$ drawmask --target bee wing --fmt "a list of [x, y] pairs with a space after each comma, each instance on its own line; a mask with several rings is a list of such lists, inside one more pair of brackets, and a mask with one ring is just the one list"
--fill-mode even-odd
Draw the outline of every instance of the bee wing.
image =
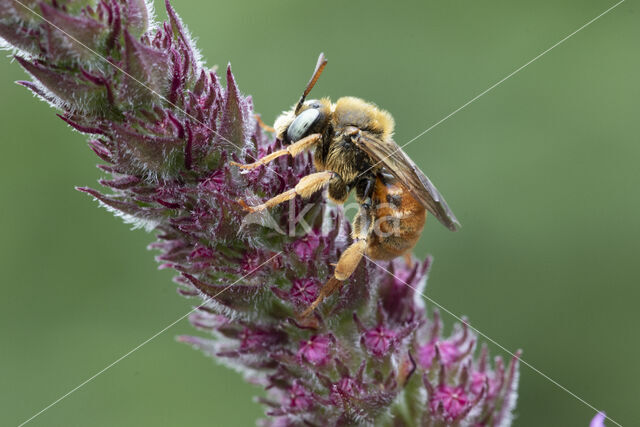
[[360, 131], [353, 137], [353, 141], [372, 158], [375, 163], [379, 162], [387, 170], [430, 212], [444, 225], [454, 232], [461, 226], [441, 194], [426, 176], [401, 148], [391, 139], [385, 141], [366, 131]]

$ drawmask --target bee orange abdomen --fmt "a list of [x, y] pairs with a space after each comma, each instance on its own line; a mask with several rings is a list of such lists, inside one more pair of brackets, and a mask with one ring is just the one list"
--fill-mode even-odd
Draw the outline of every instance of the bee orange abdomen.
[[372, 198], [375, 220], [373, 232], [368, 240], [367, 255], [373, 259], [382, 260], [389, 260], [408, 253], [416, 244], [424, 227], [426, 219], [426, 209], [403, 187], [396, 184], [386, 184], [377, 178]]

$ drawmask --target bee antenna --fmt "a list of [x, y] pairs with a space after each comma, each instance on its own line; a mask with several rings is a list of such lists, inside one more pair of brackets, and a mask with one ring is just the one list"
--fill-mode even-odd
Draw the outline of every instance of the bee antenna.
[[301, 108], [307, 96], [310, 92], [316, 83], [327, 63], [327, 59], [325, 58], [324, 53], [320, 53], [316, 66], [311, 78], [306, 87], [297, 105], [296, 104], [295, 114], [297, 114]]

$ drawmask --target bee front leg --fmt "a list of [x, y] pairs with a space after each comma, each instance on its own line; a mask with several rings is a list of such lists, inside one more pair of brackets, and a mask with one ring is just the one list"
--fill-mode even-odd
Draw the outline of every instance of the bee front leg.
[[268, 132], [272, 133], [276, 133], [276, 129], [273, 127], [268, 125], [262, 120], [260, 115], [256, 114], [254, 114], [254, 116], [256, 119], [260, 128]]
[[285, 148], [274, 152], [250, 164], [241, 164], [233, 161], [229, 164], [245, 169], [253, 169], [266, 164], [281, 156], [288, 155], [295, 157], [306, 150], [311, 148], [321, 140], [321, 134], [311, 134], [290, 145]]
[[374, 220], [371, 205], [371, 201], [369, 198], [360, 205], [360, 208], [354, 220], [352, 237], [354, 241], [341, 255], [335, 268], [333, 277], [321, 288], [317, 297], [309, 307], [301, 314], [301, 318], [307, 317], [328, 297], [341, 287], [344, 281], [350, 277], [360, 263], [367, 248], [369, 236], [373, 230], [373, 226]]

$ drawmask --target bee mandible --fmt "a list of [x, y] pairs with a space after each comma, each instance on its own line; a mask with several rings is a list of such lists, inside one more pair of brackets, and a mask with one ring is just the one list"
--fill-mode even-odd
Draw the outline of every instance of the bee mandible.
[[250, 164], [231, 163], [243, 169], [252, 169], [264, 165], [281, 156], [296, 156], [313, 149], [314, 166], [317, 172], [305, 176], [292, 188], [259, 205], [251, 206], [242, 203], [248, 211], [255, 212], [270, 208], [298, 196], [306, 198], [326, 187], [329, 200], [342, 205], [354, 189], [359, 209], [353, 220], [352, 243], [341, 255], [335, 267], [333, 276], [324, 284], [315, 300], [300, 316], [306, 317], [351, 276], [365, 255], [374, 260], [389, 260], [409, 254], [418, 241], [425, 224], [427, 210], [452, 232], [459, 228], [459, 223], [441, 195], [433, 184], [399, 146], [393, 140], [394, 121], [391, 115], [373, 104], [354, 97], [343, 97], [333, 103], [327, 98], [316, 100], [305, 100], [328, 62], [321, 52], [311, 78], [298, 102], [291, 110], [284, 112], [276, 119], [274, 127], [277, 138], [288, 145]]

